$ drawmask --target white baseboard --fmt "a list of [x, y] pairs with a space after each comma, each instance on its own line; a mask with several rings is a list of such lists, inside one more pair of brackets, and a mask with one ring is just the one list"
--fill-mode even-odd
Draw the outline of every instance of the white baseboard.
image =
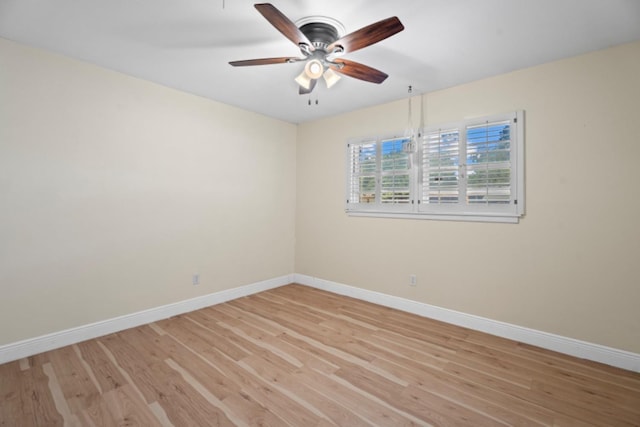
[[640, 372], [640, 354], [625, 351], [544, 332], [464, 313], [381, 293], [321, 279], [305, 275], [295, 274], [294, 279], [296, 283], [350, 297], [397, 309], [452, 324], [533, 345], [576, 357], [598, 362], [636, 372]]
[[25, 340], [18, 342], [0, 346], [0, 364], [12, 361], [83, 341], [167, 318], [231, 300], [288, 284], [294, 282], [294, 275], [287, 275], [214, 293], [122, 316]]
[[640, 354], [625, 351], [548, 333], [468, 314], [394, 296], [300, 274], [291, 274], [154, 308], [18, 342], [0, 346], [0, 364], [5, 363], [90, 339], [171, 317], [292, 283], [297, 283], [393, 308], [475, 330], [533, 345], [577, 357], [602, 363], [640, 373]]

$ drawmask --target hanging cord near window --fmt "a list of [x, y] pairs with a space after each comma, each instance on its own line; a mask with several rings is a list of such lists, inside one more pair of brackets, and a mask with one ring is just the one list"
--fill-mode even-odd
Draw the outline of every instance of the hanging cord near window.
[[426, 119], [426, 110], [424, 101], [425, 101], [425, 93], [421, 94], [420, 103], [420, 121], [418, 131], [418, 135], [417, 133], [418, 138], [422, 138], [423, 134], [426, 124], [425, 125]]
[[403, 145], [403, 152], [407, 153], [408, 161], [408, 169], [413, 169], [414, 165], [414, 155], [417, 147], [415, 135], [415, 130], [413, 126], [412, 115], [412, 93], [413, 89], [411, 85], [408, 88], [408, 116], [407, 125], [405, 129], [404, 136], [406, 140]]
[[[417, 131], [417, 137], [415, 141], [416, 147], [416, 152], [418, 152], [418, 140], [421, 144], [425, 143], [426, 138], [425, 137], [426, 118], [425, 97], [425, 93], [422, 93], [420, 97], [420, 122]], [[422, 174], [418, 174], [418, 182], [421, 186], [423, 183], [423, 178]], [[417, 203], [420, 204], [422, 203], [421, 199], [417, 196]]]
[[[415, 130], [413, 125], [412, 116], [412, 86], [408, 86], [408, 118], [407, 123], [404, 134], [404, 137], [408, 139], [404, 144], [403, 151], [409, 154], [413, 154], [416, 150], [416, 145]], [[412, 160], [410, 155], [410, 167], [412, 164]]]

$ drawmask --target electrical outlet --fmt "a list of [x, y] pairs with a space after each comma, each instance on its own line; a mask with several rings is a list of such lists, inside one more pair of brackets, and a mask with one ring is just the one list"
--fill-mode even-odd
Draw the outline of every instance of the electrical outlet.
[[409, 274], [409, 285], [412, 286], [416, 286], [417, 282], [417, 276], [415, 274], [411, 274], [410, 276]]
[[192, 277], [192, 284], [195, 286], [200, 284], [200, 278], [198, 273], [194, 273]]

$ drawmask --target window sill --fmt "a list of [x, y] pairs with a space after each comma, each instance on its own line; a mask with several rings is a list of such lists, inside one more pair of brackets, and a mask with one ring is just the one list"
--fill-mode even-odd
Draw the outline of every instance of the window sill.
[[471, 215], [449, 214], [414, 213], [385, 212], [363, 211], [346, 211], [348, 216], [357, 217], [393, 218], [400, 219], [436, 220], [451, 221], [476, 222], [505, 223], [518, 224], [520, 217], [516, 216], [484, 215]]

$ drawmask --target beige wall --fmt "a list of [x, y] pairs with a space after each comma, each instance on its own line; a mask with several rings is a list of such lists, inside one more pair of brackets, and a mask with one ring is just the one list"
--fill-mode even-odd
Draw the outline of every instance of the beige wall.
[[[288, 124], [0, 39], [0, 345], [295, 272], [553, 333], [640, 353], [640, 288], [636, 273], [640, 251], [640, 206], [637, 168], [640, 151], [636, 121], [640, 115], [640, 43], [630, 44], [433, 93], [426, 95], [428, 124], [518, 109], [526, 110], [526, 159], [527, 215], [518, 225], [347, 217], [344, 211], [344, 144], [348, 138], [404, 129], [406, 122], [406, 100], [298, 126]], [[190, 285], [193, 272], [201, 273], [201, 286]], [[419, 276], [416, 288], [407, 286], [409, 273]], [[418, 123], [419, 101], [413, 103], [414, 123]]]
[[[296, 126], [268, 118], [0, 39], [0, 345], [291, 273], [294, 269], [295, 161]], [[201, 285], [192, 287], [190, 278], [195, 271], [201, 275]]]
[[[640, 179], [637, 172], [640, 160], [640, 42], [499, 76], [426, 95], [427, 124], [434, 124], [487, 114], [526, 110], [526, 215], [518, 225], [348, 217], [344, 212], [345, 143], [348, 138], [402, 130], [407, 122], [407, 101], [397, 102], [303, 125], [298, 129], [297, 180], [296, 272], [577, 339], [640, 353], [640, 224]], [[419, 123], [419, 98], [413, 99], [414, 123]], [[417, 287], [408, 287], [408, 274], [417, 274]]]

